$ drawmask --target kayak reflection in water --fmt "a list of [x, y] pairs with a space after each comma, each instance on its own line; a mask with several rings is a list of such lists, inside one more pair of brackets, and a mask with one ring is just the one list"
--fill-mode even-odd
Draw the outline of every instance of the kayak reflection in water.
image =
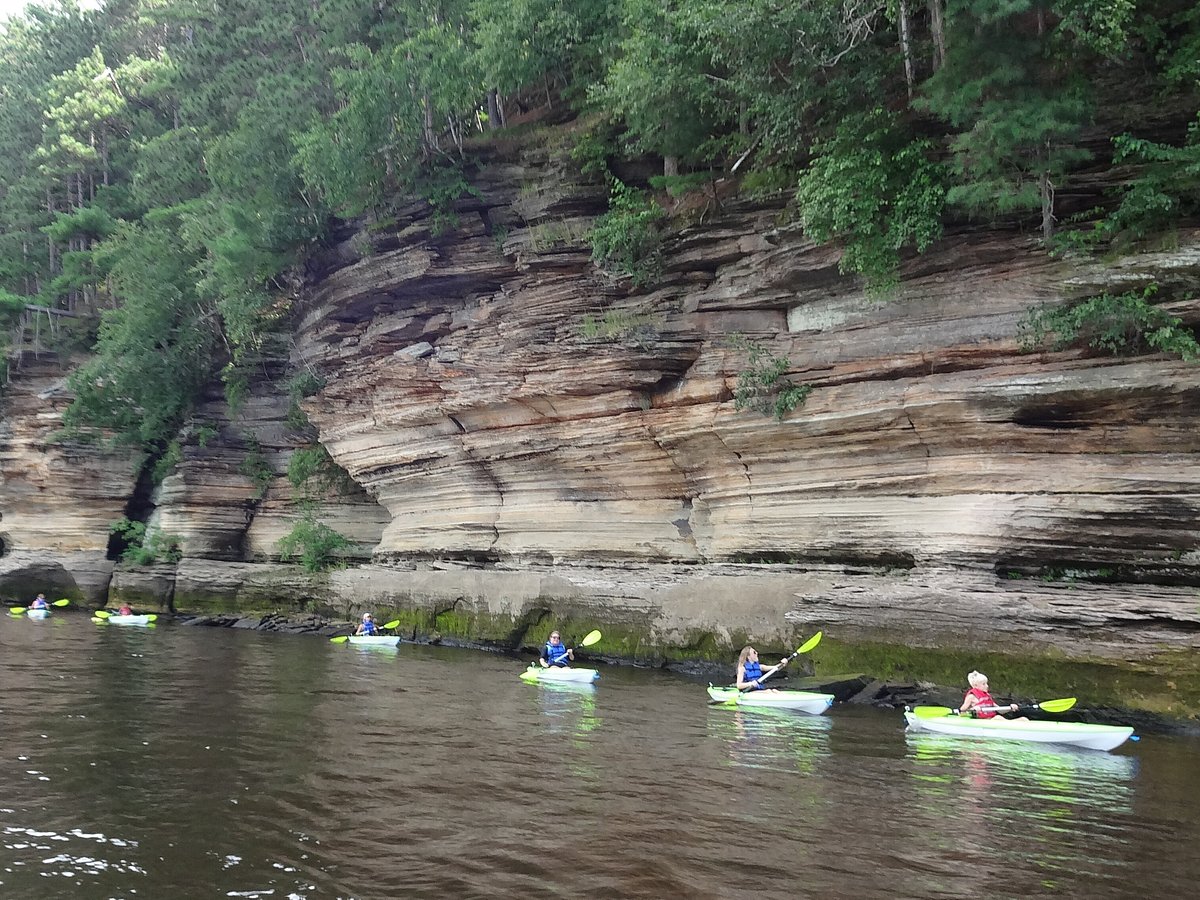
[[1006, 719], [998, 714], [1008, 711], [1015, 712], [1020, 708], [1014, 703], [1004, 706], [995, 702], [988, 690], [988, 677], [979, 671], [971, 671], [967, 677], [970, 687], [966, 693], [960, 711], [978, 719], [995, 719], [1002, 722], [1018, 722], [1029, 721], [1025, 716], [1014, 719]]
[[573, 650], [562, 645], [560, 633], [555, 631], [550, 634], [548, 641], [544, 646], [538, 663], [544, 668], [555, 667], [568, 667], [570, 661], [574, 661]]
[[[759, 681], [764, 674], [760, 664], [757, 650], [753, 647], [748, 645], [740, 652], [736, 672], [736, 687], [740, 690], [762, 690], [773, 691], [773, 688], [767, 688]], [[776, 668], [785, 667], [788, 663], [788, 659], [784, 657]]]

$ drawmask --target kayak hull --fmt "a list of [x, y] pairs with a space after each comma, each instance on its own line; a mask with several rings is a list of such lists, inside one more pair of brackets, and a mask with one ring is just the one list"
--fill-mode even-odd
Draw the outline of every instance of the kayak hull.
[[531, 666], [521, 674], [519, 678], [530, 683], [540, 682], [571, 683], [593, 683], [599, 679], [600, 673], [594, 669], [563, 667], [557, 667], [543, 668], [539, 666]]
[[106, 620], [109, 624], [130, 626], [147, 625], [151, 624], [158, 616], [149, 614], [141, 615], [129, 615], [125, 616], [117, 615], [110, 615]]
[[905, 718], [911, 730], [969, 738], [996, 739], [1071, 746], [1091, 750], [1110, 751], [1124, 743], [1133, 733], [1133, 727], [1036, 720], [1025, 722], [1013, 722], [998, 718], [985, 720], [954, 716], [921, 718], [910, 712], [905, 712]]
[[395, 635], [357, 635], [349, 637], [349, 643], [357, 645], [374, 646], [397, 646], [401, 640], [399, 636]]
[[821, 715], [831, 706], [835, 695], [800, 691], [740, 691], [735, 688], [708, 686], [708, 694], [711, 702], [725, 706], [752, 709], [778, 709], [796, 711], [811, 715]]
[[26, 609], [26, 613], [29, 618], [40, 619], [46, 619], [50, 614], [50, 610], [41, 608], [35, 609]]

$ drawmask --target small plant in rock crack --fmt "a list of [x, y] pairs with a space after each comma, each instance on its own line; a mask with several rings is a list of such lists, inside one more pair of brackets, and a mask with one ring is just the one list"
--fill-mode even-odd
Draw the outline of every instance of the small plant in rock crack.
[[738, 373], [737, 383], [734, 389], [735, 408], [739, 410], [751, 409], [780, 420], [805, 402], [812, 389], [810, 385], [797, 383], [784, 376], [791, 364], [787, 358], [774, 355], [760, 342], [735, 333], [730, 340], [731, 346], [747, 354], [747, 367]]

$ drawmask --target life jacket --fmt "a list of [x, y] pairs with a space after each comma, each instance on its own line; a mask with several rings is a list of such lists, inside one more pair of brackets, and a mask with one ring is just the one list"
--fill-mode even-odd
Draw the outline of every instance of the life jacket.
[[48, 601], [39, 598], [32, 601], [31, 606], [32, 609], [45, 609], [49, 607]]
[[362, 635], [376, 635], [377, 627], [373, 620], [364, 620], [361, 626]]
[[997, 715], [996, 711], [976, 710], [981, 706], [985, 707], [996, 706], [997, 704], [988, 692], [972, 687], [966, 693], [965, 697], [975, 697], [979, 702], [968, 711], [970, 715], [977, 718], [988, 719], [993, 718]]
[[134, 614], [131, 608], [127, 606], [123, 606], [118, 610], [118, 614], [122, 616], [129, 616]]
[[[744, 681], [754, 681], [762, 676], [763, 672], [760, 662], [756, 660], [754, 661], [748, 661], [744, 663]], [[758, 690], [765, 689], [763, 684], [754, 684], [753, 690]]]
[[543, 650], [542, 657], [552, 666], [567, 667], [569, 662], [566, 646], [562, 644], [554, 645], [547, 641]]

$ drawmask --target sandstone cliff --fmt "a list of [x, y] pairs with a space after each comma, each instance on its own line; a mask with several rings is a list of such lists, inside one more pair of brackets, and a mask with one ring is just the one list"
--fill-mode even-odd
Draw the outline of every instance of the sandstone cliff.
[[[163, 528], [184, 536], [186, 556], [173, 579], [177, 606], [319, 601], [422, 611], [425, 623], [509, 643], [550, 613], [627, 628], [616, 655], [643, 657], [675, 649], [720, 655], [745, 638], [778, 642], [823, 626], [845, 641], [877, 641], [963, 650], [1044, 647], [1071, 658], [1132, 657], [1165, 670], [1193, 671], [1200, 644], [1200, 465], [1200, 367], [1155, 355], [1124, 359], [1073, 352], [1021, 354], [1016, 324], [1034, 306], [1158, 283], [1171, 309], [1194, 327], [1200, 317], [1200, 233], [1180, 234], [1177, 248], [1115, 260], [1054, 259], [1016, 230], [961, 228], [905, 267], [900, 289], [881, 300], [837, 272], [837, 248], [812, 245], [777, 205], [711, 199], [665, 247], [663, 277], [641, 292], [596, 270], [582, 236], [605, 204], [604, 186], [582, 179], [561, 153], [517, 147], [493, 151], [474, 177], [480, 195], [458, 203], [458, 227], [437, 235], [428, 206], [416, 204], [384, 227], [350, 230], [311, 262], [311, 283], [297, 325], [291, 366], [319, 372], [326, 386], [303, 404], [323, 444], [366, 494], [325, 498], [324, 514], [373, 563], [308, 580], [273, 562], [278, 540], [295, 519], [294, 493], [283, 478], [288, 454], [309, 439], [287, 430], [279, 376], [265, 377], [245, 410], [232, 417], [217, 400], [197, 418], [217, 422], [219, 435], [202, 448], [194, 441], [155, 499]], [[34, 373], [21, 373], [6, 393], [0, 507], [6, 552], [101, 551], [105, 527], [134, 490], [127, 465], [110, 457], [69, 464], [66, 450], [50, 449], [57, 499], [52, 507], [31, 505], [37, 422], [52, 424], [52, 411], [28, 399], [44, 389]], [[790, 361], [789, 376], [814, 388], [805, 405], [781, 421], [733, 408], [732, 389], [747, 357], [730, 340], [740, 333]], [[264, 494], [244, 472], [250, 433], [270, 463]]]

